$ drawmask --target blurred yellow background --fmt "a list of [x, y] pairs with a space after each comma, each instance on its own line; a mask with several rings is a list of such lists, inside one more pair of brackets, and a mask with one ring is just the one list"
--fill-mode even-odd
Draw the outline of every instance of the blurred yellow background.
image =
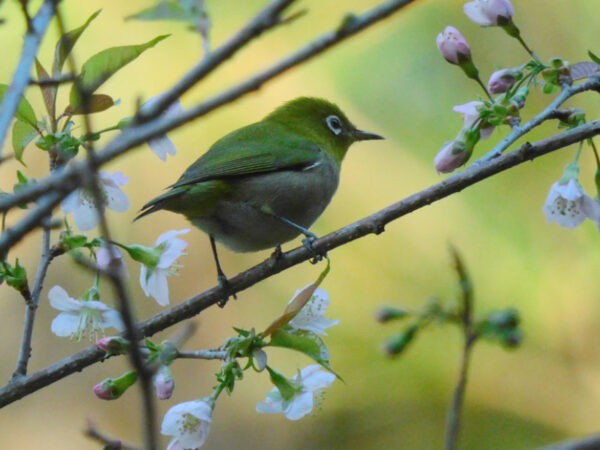
[[[381, 236], [365, 238], [331, 252], [332, 272], [322, 285], [332, 296], [328, 316], [342, 320], [326, 337], [333, 366], [346, 382], [335, 382], [317, 412], [296, 423], [282, 416], [258, 415], [254, 407], [271, 387], [266, 374], [248, 373], [231, 397], [221, 396], [206, 449], [437, 449], [442, 447], [445, 417], [457, 373], [460, 348], [459, 332], [453, 328], [431, 328], [398, 360], [385, 359], [379, 351], [384, 340], [400, 326], [376, 324], [372, 315], [384, 303], [419, 307], [431, 293], [450, 298], [457, 292], [446, 244], [458, 246], [474, 279], [478, 312], [515, 306], [521, 313], [526, 337], [520, 350], [511, 353], [483, 342], [475, 351], [467, 394], [461, 442], [463, 449], [527, 449], [564, 438], [596, 432], [600, 427], [600, 306], [598, 231], [589, 221], [573, 231], [546, 222], [541, 210], [548, 190], [574, 155], [574, 147], [520, 166], [390, 224]], [[355, 144], [345, 161], [339, 192], [312, 230], [321, 236], [443, 179], [434, 170], [431, 161], [443, 143], [457, 135], [462, 119], [450, 108], [482, 96], [478, 87], [439, 55], [434, 38], [449, 23], [459, 28], [469, 41], [484, 81], [494, 69], [522, 64], [528, 55], [500, 29], [483, 29], [467, 20], [459, 0], [418, 1], [398, 14], [228, 106], [170, 134], [179, 152], [163, 164], [144, 146], [111, 163], [106, 170], [122, 170], [131, 179], [124, 189], [133, 204], [128, 214], [108, 213], [117, 241], [150, 244], [164, 231], [188, 227], [184, 218], [165, 212], [131, 223], [140, 205], [160, 192], [221, 135], [260, 118], [285, 101], [301, 95], [321, 96], [337, 103], [358, 127], [385, 135], [386, 141]], [[79, 64], [106, 47], [144, 42], [160, 34], [173, 34], [113, 77], [100, 91], [122, 100], [120, 105], [92, 118], [96, 129], [107, 127], [133, 112], [137, 100], [156, 95], [178, 80], [201, 56], [201, 40], [178, 23], [123, 21], [124, 17], [151, 5], [150, 0], [61, 2], [67, 29], [74, 29], [98, 8], [103, 10], [77, 44], [75, 56]], [[138, 389], [111, 403], [94, 398], [90, 388], [103, 378], [120, 374], [127, 366], [124, 358], [115, 358], [69, 377], [0, 410], [0, 448], [99, 449], [81, 433], [89, 416], [107, 433], [141, 443]], [[336, 27], [347, 12], [361, 12], [379, 3], [372, 0], [325, 1], [305, 0], [297, 6], [309, 9], [307, 17], [262, 36], [181, 99], [189, 107], [249, 76], [322, 33]], [[515, 0], [515, 21], [529, 44], [543, 60], [557, 55], [573, 62], [587, 59], [588, 48], [598, 54], [598, 1], [585, 0]], [[296, 289], [315, 279], [322, 267], [305, 263], [241, 293], [222, 310], [214, 307], [195, 319], [200, 328], [185, 348], [215, 348], [231, 335], [233, 326], [264, 328], [283, 308]], [[91, 286], [92, 278], [63, 256], [50, 267], [37, 319], [30, 371], [36, 371], [89, 345], [52, 336], [49, 325], [56, 312], [49, 308], [46, 290], [58, 283], [75, 297]], [[170, 279], [171, 303], [176, 303], [214, 285], [215, 273], [206, 235], [195, 229], [183, 238], [190, 243], [179, 275]], [[0, 379], [6, 382], [14, 370], [24, 311], [21, 298], [2, 285], [2, 317], [0, 321]], [[215, 382], [216, 362], [177, 361], [173, 366], [177, 387], [172, 398], [159, 404], [161, 416], [173, 404], [207, 395]], [[267, 2], [207, 0], [213, 46], [221, 43]], [[0, 9], [0, 39], [4, 44], [0, 83], [9, 81], [19, 56], [24, 24], [16, 2], [5, 2]], [[0, 189], [11, 191], [18, 167], [31, 177], [44, 177], [47, 165], [44, 155], [31, 146], [25, 153], [26, 169], [11, 162], [0, 166]], [[131, 263], [131, 286], [138, 318], [147, 318], [161, 309], [138, 288], [138, 265]], [[222, 263], [229, 276], [260, 262], [270, 254], [234, 254], [222, 249]], [[39, 251], [39, 233], [34, 233], [11, 251], [34, 275]], [[310, 361], [291, 352], [269, 351], [269, 363], [290, 376]], [[594, 162], [587, 148], [582, 157], [582, 184], [593, 194]], [[590, 121], [599, 117], [598, 97], [590, 94], [569, 103], [586, 109]], [[58, 33], [54, 25], [42, 45], [40, 60], [49, 67]], [[522, 114], [527, 119], [552, 98], [535, 91]], [[532, 141], [556, 132], [556, 124], [550, 122], [527, 137]], [[32, 88], [26, 94], [41, 117], [43, 109], [39, 92]], [[508, 132], [502, 128], [478, 150], [484, 152]], [[105, 288], [103, 300], [110, 303], [110, 290]]]

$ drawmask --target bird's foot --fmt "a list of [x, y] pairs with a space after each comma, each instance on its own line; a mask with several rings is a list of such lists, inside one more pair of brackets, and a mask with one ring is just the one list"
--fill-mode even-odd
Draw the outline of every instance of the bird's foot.
[[315, 249], [313, 244], [317, 237], [313, 232], [308, 232], [311, 234], [306, 234], [306, 238], [301, 241], [303, 245], [314, 257], [309, 261], [313, 264], [319, 263], [322, 259], [327, 257], [326, 252], [319, 252]]
[[219, 287], [225, 291], [225, 297], [217, 302], [217, 304], [220, 308], [224, 308], [228, 301], [231, 296], [235, 300], [237, 300], [237, 295], [234, 293], [230, 295], [227, 291], [229, 290], [229, 282], [227, 278], [224, 273], [220, 273], [217, 277]]

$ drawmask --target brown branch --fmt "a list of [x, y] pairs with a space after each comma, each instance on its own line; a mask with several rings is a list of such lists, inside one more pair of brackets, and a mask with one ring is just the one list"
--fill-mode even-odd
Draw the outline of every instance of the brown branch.
[[[523, 145], [518, 149], [487, 162], [482, 162], [387, 207], [363, 219], [342, 228], [314, 241], [313, 248], [320, 253], [329, 251], [370, 234], [378, 234], [384, 231], [385, 225], [416, 210], [447, 197], [494, 175], [541, 156], [600, 134], [600, 119], [535, 143]], [[207, 308], [219, 302], [226, 293], [239, 292], [277, 273], [311, 259], [314, 255], [302, 246], [282, 254], [278, 259], [269, 259], [245, 271], [230, 279], [226, 290], [220, 287], [214, 287], [157, 314], [139, 324], [139, 329], [144, 335], [149, 336], [196, 315]], [[0, 408], [20, 399], [52, 383], [103, 359], [104, 352], [94, 347], [90, 347], [27, 377], [0, 388]]]

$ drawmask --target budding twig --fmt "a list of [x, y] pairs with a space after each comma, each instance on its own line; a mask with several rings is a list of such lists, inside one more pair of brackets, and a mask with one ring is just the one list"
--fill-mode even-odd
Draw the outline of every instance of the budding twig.
[[487, 161], [498, 156], [518, 139], [545, 121], [553, 117], [556, 111], [566, 100], [575, 95], [588, 90], [598, 90], [600, 87], [600, 76], [596, 75], [589, 78], [590, 79], [578, 85], [568, 86], [564, 87], [557, 97], [540, 113], [521, 126], [515, 126], [512, 130], [497, 146], [475, 162]]

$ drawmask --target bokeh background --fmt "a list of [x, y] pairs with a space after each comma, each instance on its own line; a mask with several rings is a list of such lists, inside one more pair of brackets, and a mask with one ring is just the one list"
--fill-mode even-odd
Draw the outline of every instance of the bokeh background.
[[[447, 247], [450, 241], [461, 250], [475, 283], [478, 313], [513, 306], [521, 312], [526, 338], [517, 352], [482, 343], [475, 351], [467, 394], [461, 442], [462, 449], [525, 449], [600, 430], [600, 305], [598, 230], [590, 221], [572, 231], [547, 222], [541, 211], [548, 190], [574, 155], [573, 147], [516, 168], [390, 224], [382, 235], [365, 238], [331, 252], [333, 270], [322, 286], [331, 294], [330, 317], [342, 320], [327, 336], [332, 365], [345, 381], [333, 384], [317, 412], [296, 423], [282, 416], [258, 415], [253, 409], [270, 388], [267, 374], [248, 373], [231, 398], [224, 394], [217, 407], [206, 449], [439, 449], [442, 445], [445, 418], [458, 369], [461, 336], [455, 327], [434, 328], [421, 336], [400, 359], [387, 360], [379, 349], [386, 338], [400, 327], [375, 323], [374, 312], [385, 303], [418, 308], [432, 293], [451, 299], [457, 292]], [[322, 96], [338, 103], [358, 126], [384, 135], [388, 140], [357, 144], [346, 158], [338, 194], [313, 229], [321, 236], [443, 179], [433, 170], [432, 159], [443, 143], [457, 135], [462, 120], [450, 108], [481, 96], [476, 85], [443, 60], [435, 47], [435, 37], [448, 23], [460, 28], [472, 44], [474, 57], [485, 81], [494, 69], [522, 64], [528, 55], [500, 29], [482, 29], [465, 18], [460, 0], [421, 0], [382, 23], [271, 82], [254, 93], [171, 134], [179, 152], [164, 164], [144, 146], [109, 164], [107, 171], [122, 170], [131, 179], [124, 189], [131, 199], [132, 209], [126, 214], [108, 213], [116, 237], [123, 242], [150, 244], [165, 230], [187, 228], [184, 218], [165, 212], [132, 224], [136, 209], [168, 185], [217, 138], [268, 113], [283, 102], [300, 95]], [[120, 105], [93, 118], [94, 127], [103, 128], [132, 113], [137, 101], [161, 92], [179, 79], [202, 55], [199, 38], [179, 24], [124, 21], [124, 17], [150, 5], [151, 1], [65, 1], [61, 4], [68, 30], [77, 27], [99, 7], [103, 11], [77, 44], [75, 55], [79, 63], [106, 47], [144, 42], [159, 34], [173, 35], [124, 69], [100, 90], [122, 100]], [[83, 436], [86, 418], [92, 418], [106, 433], [140, 443], [139, 397], [136, 388], [114, 403], [94, 398], [90, 388], [105, 377], [121, 374], [127, 361], [115, 358], [69, 377], [0, 410], [0, 448], [94, 449], [100, 446]], [[346, 12], [362, 12], [379, 2], [363, 0], [332, 1], [308, 0], [298, 3], [310, 12], [304, 18], [259, 38], [181, 99], [188, 107], [232, 85], [340, 23]], [[587, 49], [597, 52], [598, 0], [514, 0], [517, 25], [543, 60], [558, 55], [575, 62], [586, 59]], [[305, 263], [245, 291], [224, 309], [212, 308], [193, 320], [200, 326], [185, 348], [215, 348], [232, 334], [232, 326], [264, 328], [282, 309], [295, 290], [313, 280], [322, 268]], [[51, 265], [38, 315], [30, 370], [36, 371], [87, 346], [88, 342], [72, 342], [50, 334], [50, 323], [56, 313], [49, 308], [46, 292], [58, 283], [75, 297], [88, 289], [93, 279], [64, 256]], [[190, 244], [179, 275], [170, 279], [171, 300], [174, 304], [213, 285], [215, 276], [207, 237], [195, 229], [184, 237]], [[24, 313], [23, 301], [6, 286], [1, 286], [0, 377], [6, 383], [14, 369]], [[174, 404], [209, 394], [218, 366], [216, 362], [178, 361], [173, 365], [177, 388], [171, 400], [159, 403], [161, 415]], [[207, 0], [213, 45], [221, 43], [267, 2]], [[8, 82], [18, 59], [24, 25], [15, 1], [2, 4], [0, 82]], [[0, 189], [11, 190], [18, 167], [32, 177], [44, 177], [47, 165], [44, 154], [30, 147], [25, 154], [26, 169], [11, 162], [0, 167]], [[137, 283], [139, 267], [130, 263], [131, 286], [138, 318], [145, 318], [161, 310], [154, 301], [145, 297]], [[222, 262], [231, 276], [263, 260], [270, 253], [234, 254], [222, 249]], [[310, 362], [300, 355], [270, 350], [270, 364], [290, 376]], [[35, 232], [11, 251], [34, 274], [40, 235]], [[590, 151], [582, 155], [582, 183], [592, 193], [594, 166]], [[591, 121], [599, 116], [598, 99], [591, 93], [570, 103], [585, 108]], [[42, 45], [40, 60], [49, 67], [58, 33], [54, 26]], [[551, 98], [534, 92], [523, 113], [525, 119], [543, 107]], [[41, 116], [43, 107], [38, 90], [32, 88], [26, 95]], [[527, 138], [533, 140], [556, 132], [555, 124], [546, 124]], [[480, 147], [482, 153], [508, 132], [503, 128]], [[104, 301], [111, 302], [110, 289], [104, 289]]]

